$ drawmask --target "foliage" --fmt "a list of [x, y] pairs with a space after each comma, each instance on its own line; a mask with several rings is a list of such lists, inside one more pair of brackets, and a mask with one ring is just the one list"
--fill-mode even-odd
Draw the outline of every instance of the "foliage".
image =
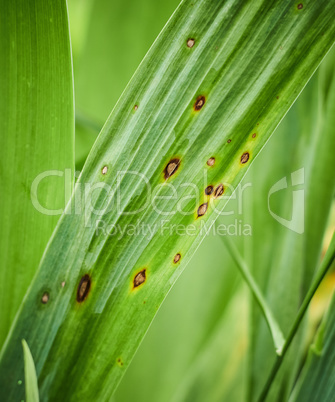
[[[1, 270], [4, 291], [1, 301], [6, 313], [1, 319], [1, 337], [8, 336], [0, 355], [1, 398], [23, 399], [24, 388], [17, 385], [24, 368], [21, 342], [24, 338], [26, 393], [34, 382], [33, 356], [41, 400], [109, 400], [129, 365], [129, 371], [113, 399], [118, 400], [242, 400], [304, 398], [306, 394], [331, 395], [332, 379], [328, 376], [324, 390], [316, 385], [323, 366], [329, 364], [328, 353], [320, 359], [309, 358], [303, 370], [305, 351], [309, 344], [301, 321], [315, 291], [335, 257], [331, 246], [317, 274], [334, 192], [335, 181], [331, 169], [334, 140], [334, 63], [329, 56], [267, 146], [268, 140], [330, 48], [334, 39], [334, 1], [269, 3], [264, 0], [183, 1], [148, 52], [105, 123], [86, 160], [97, 133], [125, 82], [175, 4], [167, 2], [156, 19], [158, 3], [143, 0], [145, 17], [156, 22], [152, 28], [138, 17], [139, 3], [123, 6], [105, 1], [70, 2], [70, 12], [77, 24], [72, 29], [76, 99], [76, 156], [73, 151], [74, 119], [70, 43], [65, 1], [42, 3], [30, 0], [25, 3], [2, 4], [10, 18], [2, 18], [1, 54], [4, 61], [1, 85], [8, 93], [1, 103], [5, 166], [14, 160], [19, 169], [4, 171], [2, 183], [6, 195], [2, 210], [4, 249]], [[151, 330], [141, 353], [130, 363], [163, 300], [189, 261], [190, 265], [174, 299], [173, 290], [167, 301], [168, 317], [161, 311], [160, 350], [169, 342], [166, 331], [176, 310], [193, 312], [194, 320], [180, 332], [183, 342], [164, 359], [152, 359]], [[213, 236], [193, 258], [208, 229], [239, 220], [241, 214], [217, 216], [234, 207], [234, 191], [242, 180], [252, 182], [253, 192], [243, 209], [243, 219], [252, 223], [252, 235], [223, 240], [224, 246]], [[31, 186], [38, 173], [52, 169], [64, 172], [64, 182], [45, 182], [34, 195], [42, 194], [42, 204], [54, 210], [64, 198], [63, 216], [40, 214], [31, 207]], [[304, 181], [305, 203], [292, 203], [285, 192], [269, 190], [290, 175], [294, 183]], [[330, 311], [318, 335], [319, 351], [332, 347], [332, 315]], [[74, 159], [77, 169], [84, 166], [68, 204], [72, 186]], [[191, 297], [190, 283], [204, 295], [193, 295], [194, 305], [186, 309], [185, 299]], [[253, 294], [249, 294], [233, 267], [237, 263]], [[194, 235], [173, 229], [177, 227], [194, 228]], [[305, 204], [305, 213], [296, 223], [293, 219]], [[106, 229], [118, 228], [118, 235], [110, 235]], [[202, 325], [194, 334], [194, 323], [200, 321]], [[29, 171], [23, 180], [16, 172]], [[246, 171], [264, 148], [245, 178]], [[135, 231], [144, 226], [149, 232]], [[123, 42], [112, 39], [119, 34]]]

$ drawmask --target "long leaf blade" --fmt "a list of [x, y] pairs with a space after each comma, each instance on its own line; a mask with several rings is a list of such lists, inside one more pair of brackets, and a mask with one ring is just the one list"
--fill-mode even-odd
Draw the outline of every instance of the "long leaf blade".
[[[71, 172], [68, 178], [68, 184], [71, 188], [74, 165], [74, 122], [71, 54], [66, 5], [66, 1], [12, 1], [0, 0], [0, 31], [0, 86], [1, 90], [0, 107], [0, 159], [1, 163], [0, 202], [1, 235], [0, 252], [1, 257], [0, 270], [0, 348], [3, 343], [26, 291], [37, 269], [45, 248], [59, 218], [61, 211], [57, 214], [43, 215], [36, 208], [42, 207], [51, 210], [64, 209], [66, 195], [64, 189], [64, 172], [67, 167]], [[38, 186], [37, 199], [31, 190], [34, 180], [41, 174], [40, 179], [34, 182]], [[43, 177], [43, 172], [53, 170], [58, 176]]]

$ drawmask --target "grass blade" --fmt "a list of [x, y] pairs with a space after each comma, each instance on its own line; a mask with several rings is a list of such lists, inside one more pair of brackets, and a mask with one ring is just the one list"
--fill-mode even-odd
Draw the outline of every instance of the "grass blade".
[[315, 343], [310, 347], [309, 354], [301, 375], [292, 395], [290, 402], [312, 402], [317, 400], [325, 402], [331, 402], [335, 393], [335, 376], [334, 353], [335, 331], [335, 293], [334, 293], [327, 313], [324, 318], [317, 335]]
[[[1, 256], [0, 273], [0, 348], [3, 343], [29, 285], [37, 269], [45, 248], [60, 216], [61, 211], [56, 215], [43, 215], [34, 206], [32, 201], [50, 210], [64, 209], [70, 194], [73, 181], [74, 157], [74, 122], [71, 54], [66, 6], [66, 2], [48, 0], [43, 2], [31, 0], [23, 1], [15, 0], [10, 2], [1, 0], [0, 31], [0, 86], [1, 90], [0, 107], [0, 158], [1, 162], [0, 203], [1, 236], [0, 251]], [[31, 191], [32, 185], [36, 177], [49, 169], [62, 175], [42, 178], [38, 186], [38, 200]], [[66, 182], [70, 189], [69, 195], [65, 195], [64, 172], [66, 168], [71, 169]]]
[[24, 362], [25, 382], [26, 398], [26, 402], [39, 402], [39, 396], [37, 379], [34, 361], [32, 356], [28, 345], [26, 341], [22, 339], [22, 344], [24, 356]]
[[[311, 282], [311, 276], [316, 269], [334, 192], [335, 178], [329, 167], [332, 151], [335, 145], [333, 113], [332, 87], [333, 63], [331, 54], [329, 54], [317, 73], [305, 89], [302, 95], [279, 129], [285, 137], [280, 134], [282, 146], [275, 137], [269, 145], [273, 150], [263, 164], [271, 166], [273, 159], [282, 154], [280, 163], [285, 169], [278, 170], [272, 168], [264, 188], [255, 188], [253, 192], [256, 196], [253, 211], [254, 232], [250, 243], [251, 256], [245, 257], [253, 266], [252, 272], [266, 297], [285, 335], [289, 333], [307, 291], [306, 286]], [[255, 306], [252, 321], [253, 334], [250, 352], [250, 393], [253, 401], [258, 399], [264, 385], [264, 378], [254, 373], [270, 372], [275, 361], [275, 356], [272, 352], [272, 343], [268, 335], [266, 325], [261, 317], [256, 317], [259, 306]], [[286, 176], [289, 184], [291, 173], [304, 168], [304, 184], [297, 186], [288, 185], [289, 189], [278, 192], [276, 202], [272, 206], [280, 216], [285, 216], [293, 219], [291, 192], [298, 190], [295, 194], [304, 193], [304, 200], [296, 205], [306, 214], [296, 214], [297, 222], [301, 227], [305, 226], [303, 234], [293, 232], [276, 222], [270, 215], [263, 212], [267, 207], [260, 196], [265, 192], [263, 199], [267, 199], [268, 191], [276, 181]], [[268, 400], [275, 399], [279, 392], [283, 399], [288, 398], [303, 359], [304, 325], [292, 344], [269, 395]], [[255, 175], [256, 182], [264, 175], [260, 168]], [[290, 148], [283, 153], [279, 151], [285, 143]], [[326, 70], [327, 86], [323, 84]]]
[[237, 248], [229, 236], [224, 237], [226, 238], [221, 237], [222, 240], [236, 264], [239, 270], [246, 282], [254, 297], [262, 311], [269, 327], [277, 354], [281, 355], [283, 346], [285, 342], [284, 337], [279, 325], [276, 320], [268, 304], [259, 287], [255, 281], [246, 263], [240, 254]]
[[334, 232], [332, 239], [325, 256], [313, 282], [304, 300], [290, 331], [288, 335], [284, 345], [282, 349], [282, 354], [278, 356], [275, 364], [269, 376], [263, 391], [262, 392], [259, 399], [260, 402], [265, 401], [265, 400], [270, 389], [272, 383], [282, 363], [286, 353], [293, 340], [294, 336], [295, 336], [304, 316], [313, 297], [320, 284], [331, 266], [335, 259], [335, 234]]

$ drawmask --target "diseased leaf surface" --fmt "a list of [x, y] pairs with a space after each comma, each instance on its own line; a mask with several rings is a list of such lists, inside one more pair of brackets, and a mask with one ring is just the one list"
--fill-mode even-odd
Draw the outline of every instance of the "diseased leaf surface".
[[[215, 208], [223, 209], [226, 199], [205, 194], [204, 190], [210, 183], [217, 189], [223, 182], [235, 187], [331, 46], [335, 29], [333, 25], [334, 1], [315, 1], [301, 11], [293, 2], [241, 1], [204, 1], [183, 1], [140, 66], [104, 127], [87, 160], [70, 205], [60, 221], [1, 358], [0, 379], [7, 378], [1, 385], [0, 392], [20, 398], [19, 391], [11, 386], [11, 381], [23, 370], [17, 362], [18, 340], [24, 337], [28, 341], [35, 359], [41, 397], [50, 400], [108, 400], [123, 375], [160, 304], [204, 237], [203, 224], [211, 225], [216, 218]], [[148, 185], [167, 191], [173, 183], [177, 197], [156, 199], [155, 207], [148, 202]], [[194, 226], [194, 234], [187, 236], [172, 230], [177, 225]], [[176, 209], [182, 198], [190, 195], [198, 188], [199, 198], [183, 198], [182, 213]], [[50, 300], [42, 306], [40, 299], [46, 287], [50, 288]], [[122, 238], [107, 234], [116, 226], [124, 232]], [[142, 224], [151, 230], [145, 234], [135, 232]], [[180, 160], [173, 169], [167, 169], [171, 161]], [[182, 256], [177, 264], [173, 261], [178, 252]], [[101, 216], [93, 212], [91, 207], [101, 212], [107, 208]], [[225, 195], [231, 195], [231, 187], [227, 186]], [[187, 45], [190, 38], [194, 39], [194, 46]]]

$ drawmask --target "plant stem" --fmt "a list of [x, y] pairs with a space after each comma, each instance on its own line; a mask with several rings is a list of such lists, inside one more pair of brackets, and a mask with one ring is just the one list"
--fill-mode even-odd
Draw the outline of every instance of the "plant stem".
[[281, 365], [285, 355], [296, 333], [303, 318], [314, 295], [319, 286], [333, 262], [335, 258], [335, 233], [333, 233], [332, 239], [325, 256], [321, 264], [320, 268], [317, 272], [314, 280], [299, 310], [296, 318], [292, 326], [288, 336], [283, 346], [281, 355], [278, 355], [275, 363], [270, 374], [263, 390], [258, 401], [261, 402], [265, 401], [266, 398], [273, 382]]
[[280, 355], [282, 351], [285, 340], [281, 330], [268, 304], [259, 287], [253, 277], [246, 263], [240, 254], [236, 246], [231, 240], [229, 236], [224, 237], [226, 238], [221, 237], [230, 254], [234, 260], [240, 272], [247, 283], [254, 297], [261, 309], [266, 319], [269, 329], [271, 333], [276, 351], [277, 354]]

